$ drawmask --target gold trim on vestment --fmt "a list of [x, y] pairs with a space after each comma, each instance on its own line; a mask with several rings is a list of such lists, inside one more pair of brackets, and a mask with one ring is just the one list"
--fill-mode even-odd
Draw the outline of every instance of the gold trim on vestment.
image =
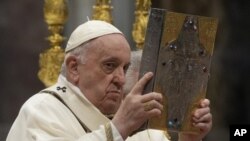
[[104, 125], [104, 126], [106, 134], [107, 141], [113, 141], [113, 135], [111, 126], [110, 122]]

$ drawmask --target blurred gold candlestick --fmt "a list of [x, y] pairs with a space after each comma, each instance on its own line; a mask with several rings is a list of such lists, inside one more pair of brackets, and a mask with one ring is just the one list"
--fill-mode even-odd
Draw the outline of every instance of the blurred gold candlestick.
[[151, 0], [136, 0], [135, 7], [136, 5], [135, 14], [135, 21], [133, 25], [133, 29], [132, 34], [134, 40], [136, 44], [136, 48], [138, 49], [142, 49], [144, 44], [145, 39], [146, 27], [147, 29], [148, 16], [151, 5]]
[[46, 87], [50, 86], [56, 83], [58, 76], [59, 75], [64, 56], [64, 51], [61, 47], [62, 42], [66, 39], [61, 35], [61, 33], [64, 27], [63, 26], [67, 19], [68, 15], [68, 11], [67, 7], [68, 1], [66, 0], [45, 0], [44, 7], [44, 16], [45, 20], [48, 25], [48, 29], [50, 32], [50, 36], [47, 37], [47, 39], [50, 43], [50, 48], [46, 49], [44, 52], [39, 55], [39, 63], [40, 69], [38, 73], [38, 75], [39, 79], [43, 82]]
[[112, 20], [112, 16], [111, 12], [113, 8], [111, 5], [111, 0], [96, 0], [96, 4], [93, 7], [93, 17], [91, 17], [95, 20], [100, 20], [105, 21], [109, 23], [110, 23], [114, 22]]

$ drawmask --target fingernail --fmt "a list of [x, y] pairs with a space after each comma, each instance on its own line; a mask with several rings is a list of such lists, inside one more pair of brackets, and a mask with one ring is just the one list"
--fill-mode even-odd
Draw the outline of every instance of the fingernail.
[[151, 73], [150, 71], [148, 74], [147, 72], [147, 77], [152, 77], [153, 75], [152, 71]]

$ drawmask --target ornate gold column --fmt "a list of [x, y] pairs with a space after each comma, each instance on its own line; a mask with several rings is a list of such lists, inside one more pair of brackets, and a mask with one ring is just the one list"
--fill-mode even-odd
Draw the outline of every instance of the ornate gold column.
[[134, 40], [136, 44], [136, 48], [138, 49], [142, 49], [144, 44], [145, 38], [146, 29], [147, 25], [148, 17], [149, 10], [151, 6], [151, 0], [136, 0], [135, 7], [136, 5], [135, 14], [135, 21], [133, 25], [133, 29], [132, 34]]
[[113, 8], [111, 5], [111, 0], [96, 0], [96, 4], [93, 7], [93, 15], [92, 19], [96, 20], [100, 20], [105, 21], [111, 23], [113, 22], [112, 18], [111, 11]]
[[48, 25], [48, 30], [50, 31], [51, 35], [47, 37], [47, 39], [50, 43], [50, 48], [45, 50], [44, 52], [40, 54], [39, 59], [39, 63], [40, 69], [38, 73], [38, 75], [39, 79], [43, 82], [46, 87], [53, 85], [57, 81], [58, 75], [59, 75], [64, 56], [64, 50], [60, 47], [61, 43], [66, 39], [61, 35], [62, 29], [63, 31], [63, 26], [67, 19], [68, 15], [68, 11], [67, 7], [68, 1], [66, 0], [44, 0], [44, 16], [45, 20]]

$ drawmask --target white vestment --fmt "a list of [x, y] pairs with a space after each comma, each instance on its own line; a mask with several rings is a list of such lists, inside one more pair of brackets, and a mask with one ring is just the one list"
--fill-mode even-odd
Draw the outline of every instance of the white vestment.
[[[11, 128], [7, 137], [7, 141], [106, 141], [106, 135], [104, 127], [105, 124], [110, 122], [114, 141], [123, 141], [122, 137], [110, 120], [103, 115], [81, 92], [77, 87], [73, 85], [69, 82], [62, 76], [60, 76], [57, 83], [53, 86], [42, 91], [28, 99], [21, 108], [19, 113], [16, 119]], [[132, 136], [127, 138], [126, 141], [168, 141], [162, 131], [149, 129], [138, 133]], [[65, 102], [68, 107], [65, 106], [61, 101], [51, 94], [47, 93], [49, 91], [53, 91]], [[80, 123], [80, 122], [84, 124], [91, 132], [87, 133]]]

